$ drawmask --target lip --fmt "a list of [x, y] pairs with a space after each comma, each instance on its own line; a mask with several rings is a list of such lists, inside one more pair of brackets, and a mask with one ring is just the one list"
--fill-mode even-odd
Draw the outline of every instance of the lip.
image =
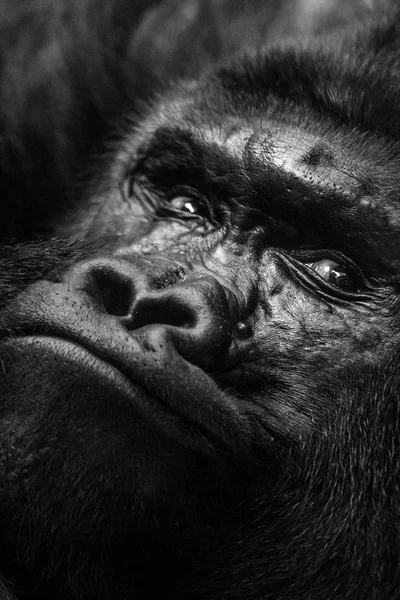
[[53, 335], [38, 334], [12, 338], [2, 342], [2, 347], [11, 345], [14, 350], [21, 351], [31, 351], [33, 347], [39, 349], [41, 355], [44, 350], [52, 353], [69, 362], [82, 365], [86, 371], [90, 370], [99, 386], [110, 389], [110, 399], [114, 393], [123, 397], [128, 402], [134, 405], [148, 422], [153, 423], [163, 434], [173, 438], [179, 443], [210, 456], [234, 454], [235, 448], [222, 436], [216, 436], [213, 431], [207, 428], [201, 418], [188, 420], [185, 415], [178, 411], [176, 406], [165, 402], [162, 397], [151, 392], [134, 379], [122, 372], [118, 367], [78, 342]]
[[102, 358], [86, 347], [74, 341], [57, 336], [40, 334], [38, 335], [27, 335], [20, 337], [16, 337], [6, 341], [5, 344], [10, 344], [21, 349], [25, 347], [40, 347], [48, 351], [52, 351], [56, 354], [67, 359], [68, 361], [79, 362], [96, 374], [100, 378], [100, 382], [106, 381], [112, 381], [114, 385], [128, 397], [135, 391], [135, 387], [129, 379], [115, 366]]

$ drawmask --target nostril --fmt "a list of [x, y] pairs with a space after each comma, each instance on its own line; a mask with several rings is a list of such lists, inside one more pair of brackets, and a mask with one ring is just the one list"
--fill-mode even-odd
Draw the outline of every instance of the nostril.
[[130, 313], [132, 301], [132, 289], [130, 279], [114, 271], [107, 271], [101, 270], [93, 272], [93, 277], [104, 308], [107, 313], [114, 316], [126, 316]]
[[140, 300], [136, 304], [132, 313], [132, 329], [138, 329], [147, 325], [160, 324], [173, 326], [183, 328], [190, 328], [195, 326], [197, 320], [196, 311], [185, 303], [174, 297], [152, 297], [148, 297]]

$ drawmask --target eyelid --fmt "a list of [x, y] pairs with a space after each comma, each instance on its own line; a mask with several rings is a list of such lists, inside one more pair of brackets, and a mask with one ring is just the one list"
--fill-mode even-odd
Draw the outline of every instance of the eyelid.
[[[279, 252], [279, 257], [285, 267], [289, 269], [292, 276], [299, 281], [301, 285], [309, 290], [313, 293], [329, 301], [346, 302], [369, 300], [374, 291], [365, 278], [360, 268], [349, 259], [343, 256], [340, 252], [323, 249], [311, 250], [297, 250], [283, 253]], [[347, 291], [331, 284], [320, 276], [316, 271], [306, 264], [327, 258], [338, 262], [347, 268], [358, 280], [360, 284], [356, 291]]]
[[367, 285], [367, 280], [362, 270], [354, 261], [337, 250], [327, 248], [329, 249], [318, 249], [296, 250], [291, 251], [290, 254], [299, 262], [304, 265], [314, 263], [323, 260], [330, 260], [335, 262], [339, 265], [346, 269], [365, 286]]
[[[322, 257], [315, 259], [309, 264], [305, 263], [305, 266], [318, 276], [317, 277], [323, 281], [325, 285], [334, 290], [338, 290], [342, 293], [348, 296], [357, 295], [366, 289], [366, 280], [360, 268], [349, 259], [335, 256], [331, 253], [326, 253], [322, 259]], [[346, 290], [331, 283], [320, 275], [316, 269], [312, 268], [312, 264], [316, 263], [323, 260], [329, 260], [346, 270], [353, 279], [356, 290]]]
[[189, 186], [185, 184], [179, 185], [171, 189], [165, 196], [168, 201], [175, 197], [180, 196], [184, 196], [186, 195], [191, 198], [202, 200], [204, 199], [204, 195], [195, 188]]
[[341, 252], [333, 248], [303, 248], [297, 249], [290, 250], [290, 254], [296, 258], [300, 262], [316, 262], [323, 259], [334, 260], [345, 266], [349, 265], [357, 270], [359, 268], [355, 262]]

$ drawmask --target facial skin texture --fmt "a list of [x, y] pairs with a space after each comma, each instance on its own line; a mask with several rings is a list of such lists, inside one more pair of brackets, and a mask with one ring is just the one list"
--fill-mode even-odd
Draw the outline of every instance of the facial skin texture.
[[[111, 121], [107, 137], [97, 142], [78, 176], [80, 184], [49, 206], [47, 218], [28, 227], [21, 218], [19, 238], [3, 243], [0, 323], [0, 562], [5, 598], [77, 600], [81, 599], [306, 600], [396, 600], [399, 587], [399, 453], [398, 350], [400, 341], [399, 306], [399, 171], [398, 34], [396, 24], [361, 32], [335, 46], [326, 43], [267, 50], [211, 68], [206, 77], [172, 84], [137, 113], [121, 105], [116, 111], [110, 89], [109, 111], [97, 108], [97, 122]], [[44, 213], [38, 183], [31, 193]], [[132, 83], [121, 68], [120, 82]]]

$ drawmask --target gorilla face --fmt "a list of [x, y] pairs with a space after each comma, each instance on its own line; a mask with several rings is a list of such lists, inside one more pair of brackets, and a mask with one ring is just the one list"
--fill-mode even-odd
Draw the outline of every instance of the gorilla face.
[[[103, 156], [78, 204], [51, 226], [50, 248], [68, 244], [67, 259], [56, 269], [44, 270], [0, 311], [1, 404], [0, 423], [4, 551], [2, 555], [6, 576], [37, 597], [84, 598], [214, 598], [317, 599], [362, 598], [378, 589], [374, 598], [391, 598], [397, 579], [393, 558], [398, 528], [391, 490], [395, 489], [398, 414], [395, 369], [400, 330], [398, 321], [399, 227], [399, 149], [388, 124], [396, 121], [395, 107], [382, 124], [374, 100], [380, 77], [346, 59], [332, 68], [332, 55], [281, 52], [220, 69], [198, 84], [183, 84], [168, 93], [133, 126], [125, 119], [123, 132]], [[353, 107], [361, 81], [365, 96]], [[71, 260], [74, 239], [78, 260]]]

